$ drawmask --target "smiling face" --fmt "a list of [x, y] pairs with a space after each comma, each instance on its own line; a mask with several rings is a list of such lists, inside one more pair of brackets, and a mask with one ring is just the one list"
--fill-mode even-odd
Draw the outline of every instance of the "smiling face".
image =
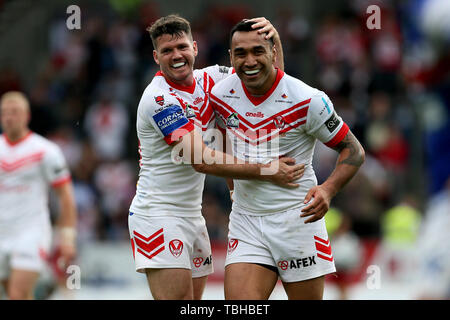
[[153, 52], [153, 57], [160, 68], [162, 73], [171, 81], [182, 86], [191, 86], [194, 79], [193, 73], [195, 58], [198, 52], [197, 47], [197, 43], [190, 38], [186, 33], [182, 32], [180, 35], [163, 34], [156, 39], [156, 48]]
[[270, 89], [276, 78], [276, 70], [274, 66], [276, 59], [276, 51], [269, 41], [264, 38], [264, 34], [260, 34], [256, 31], [236, 31], [232, 36], [230, 54], [231, 63], [240, 79], [251, 94], [256, 95], [263, 95]]

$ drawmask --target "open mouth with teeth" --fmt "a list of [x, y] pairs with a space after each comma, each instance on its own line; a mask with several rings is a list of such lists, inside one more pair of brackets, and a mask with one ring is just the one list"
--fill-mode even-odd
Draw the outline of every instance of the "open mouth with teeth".
[[256, 70], [248, 70], [243, 72], [248, 75], [253, 75], [257, 74], [260, 70], [258, 69], [254, 69]]
[[259, 73], [260, 69], [257, 69], [253, 70], [247, 70], [243, 72], [248, 76], [253, 76]]
[[186, 62], [178, 62], [180, 63], [176, 63], [171, 66], [172, 68], [177, 69], [182, 67], [186, 65]]

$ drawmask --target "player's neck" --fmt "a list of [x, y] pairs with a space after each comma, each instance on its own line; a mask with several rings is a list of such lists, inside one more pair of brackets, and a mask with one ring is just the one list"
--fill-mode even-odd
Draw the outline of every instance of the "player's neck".
[[27, 129], [16, 131], [9, 132], [5, 132], [5, 136], [7, 140], [10, 144], [16, 144], [20, 142], [26, 138], [31, 132], [28, 128]]
[[252, 96], [257, 97], [261, 97], [265, 95], [266, 93], [270, 91], [276, 80], [277, 76], [278, 69], [274, 68], [267, 79], [263, 84], [264, 85], [254, 88], [246, 87], [247, 90]]

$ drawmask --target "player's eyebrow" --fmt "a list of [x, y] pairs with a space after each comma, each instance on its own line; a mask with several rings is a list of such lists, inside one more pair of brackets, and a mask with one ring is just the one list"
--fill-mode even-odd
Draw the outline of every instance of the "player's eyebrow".
[[249, 48], [237, 47], [233, 49], [233, 52], [237, 53], [241, 52], [250, 51], [265, 50], [265, 47], [263, 45], [260, 45]]
[[245, 49], [241, 47], [237, 47], [233, 49], [233, 52], [241, 52], [245, 51]]

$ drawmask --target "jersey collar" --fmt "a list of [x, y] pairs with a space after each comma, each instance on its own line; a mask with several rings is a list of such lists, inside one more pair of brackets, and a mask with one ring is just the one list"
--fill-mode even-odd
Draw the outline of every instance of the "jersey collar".
[[12, 147], [16, 146], [30, 137], [32, 133], [32, 131], [28, 131], [28, 132], [25, 136], [20, 139], [16, 141], [12, 141], [8, 138], [6, 134], [3, 134], [4, 137], [7, 144]]
[[195, 78], [190, 86], [185, 86], [179, 85], [171, 81], [160, 71], [159, 71], [154, 75], [157, 76], [163, 76], [167, 83], [172, 87], [176, 89], [182, 91], [190, 93], [188, 94], [193, 94], [195, 90], [196, 86], [196, 83]]

